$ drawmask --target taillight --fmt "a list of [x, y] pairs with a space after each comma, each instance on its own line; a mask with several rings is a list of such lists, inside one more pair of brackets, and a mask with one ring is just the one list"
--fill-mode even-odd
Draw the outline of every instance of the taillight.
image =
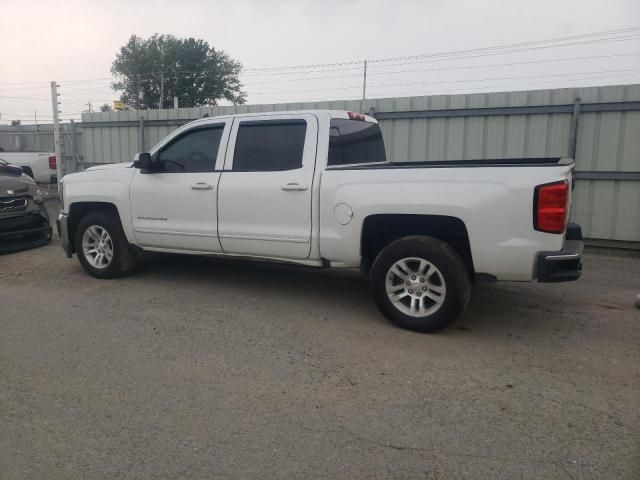
[[568, 210], [569, 188], [567, 180], [559, 182], [536, 186], [534, 194], [534, 228], [539, 231], [559, 234], [565, 231]]
[[49, 162], [49, 168], [55, 170], [57, 165], [56, 164], [56, 157], [54, 156], [49, 156], [48, 160]]
[[364, 121], [365, 121], [365, 116], [363, 113], [351, 112], [347, 112], [348, 114], [349, 119], [353, 120]]

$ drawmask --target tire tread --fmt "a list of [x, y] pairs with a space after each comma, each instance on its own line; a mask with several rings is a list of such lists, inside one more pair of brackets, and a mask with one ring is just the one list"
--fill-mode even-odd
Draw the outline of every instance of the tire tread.
[[[109, 211], [101, 210], [89, 213], [81, 218], [76, 229], [74, 241], [77, 254], [79, 260], [84, 269], [91, 275], [97, 278], [104, 279], [116, 278], [124, 275], [134, 269], [137, 263], [138, 256], [127, 240], [118, 217]], [[82, 237], [87, 227], [92, 225], [99, 225], [105, 227], [109, 232], [112, 238], [114, 245], [114, 257], [111, 264], [107, 267], [103, 269], [97, 269], [91, 266], [85, 259], [82, 249]]]
[[[386, 246], [378, 255], [372, 265], [370, 278], [371, 288], [375, 303], [384, 315], [394, 323], [402, 328], [422, 332], [432, 332], [443, 329], [452, 323], [464, 312], [471, 298], [471, 279], [464, 261], [453, 247], [445, 242], [436, 238], [428, 236], [413, 235], [398, 239]], [[401, 258], [410, 256], [422, 256], [436, 265], [445, 278], [447, 286], [447, 296], [442, 307], [430, 316], [419, 318], [406, 315], [395, 308], [388, 298], [385, 289], [385, 281], [388, 270], [393, 263]]]

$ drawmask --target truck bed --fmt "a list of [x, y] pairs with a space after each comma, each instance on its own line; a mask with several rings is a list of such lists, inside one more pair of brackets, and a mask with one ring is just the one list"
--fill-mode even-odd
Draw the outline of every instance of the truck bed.
[[[360, 240], [364, 221], [368, 216], [391, 214], [445, 216], [460, 219], [464, 224], [468, 235], [475, 271], [492, 275], [499, 280], [528, 281], [535, 277], [536, 252], [561, 250], [564, 241], [562, 236], [535, 231], [533, 227], [533, 212], [534, 190], [536, 186], [566, 180], [572, 182], [573, 161], [568, 158], [534, 158], [528, 159], [466, 160], [439, 162], [418, 162], [386, 163], [329, 167], [322, 173], [322, 194], [320, 200], [320, 249], [323, 257], [334, 259], [348, 264], [360, 256]], [[352, 218], [346, 225], [336, 224], [334, 210], [336, 205], [347, 205]]]

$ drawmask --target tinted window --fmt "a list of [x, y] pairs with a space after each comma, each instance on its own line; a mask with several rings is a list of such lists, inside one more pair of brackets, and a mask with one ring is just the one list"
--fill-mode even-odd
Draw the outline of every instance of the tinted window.
[[306, 122], [302, 120], [278, 121], [242, 122], [239, 127], [235, 147], [233, 165], [233, 171], [279, 171], [296, 169], [302, 167], [302, 161], [306, 131]]
[[160, 171], [165, 172], [209, 172], [215, 170], [215, 164], [223, 130], [223, 126], [215, 126], [217, 127], [198, 129], [187, 133], [180, 137], [162, 150], [159, 155], [158, 159], [160, 166]]
[[378, 124], [354, 120], [344, 119], [332, 119], [330, 123], [330, 139], [328, 165], [343, 165], [376, 162], [386, 162], [386, 155], [382, 135]]

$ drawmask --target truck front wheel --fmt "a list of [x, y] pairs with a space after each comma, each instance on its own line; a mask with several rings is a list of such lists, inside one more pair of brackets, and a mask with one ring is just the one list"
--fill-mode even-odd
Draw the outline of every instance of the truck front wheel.
[[92, 276], [103, 279], [118, 277], [132, 270], [136, 266], [137, 255], [126, 239], [119, 220], [116, 216], [107, 211], [97, 211], [86, 215], [79, 222], [75, 232], [74, 243], [76, 252], [79, 260], [84, 269]]
[[370, 277], [371, 287], [375, 303], [383, 314], [394, 323], [402, 328], [423, 332], [433, 332], [444, 328], [452, 323], [462, 314], [470, 299], [471, 285], [470, 277], [464, 262], [458, 253], [448, 244], [438, 239], [427, 236], [408, 236], [392, 242], [380, 252], [373, 264]]

